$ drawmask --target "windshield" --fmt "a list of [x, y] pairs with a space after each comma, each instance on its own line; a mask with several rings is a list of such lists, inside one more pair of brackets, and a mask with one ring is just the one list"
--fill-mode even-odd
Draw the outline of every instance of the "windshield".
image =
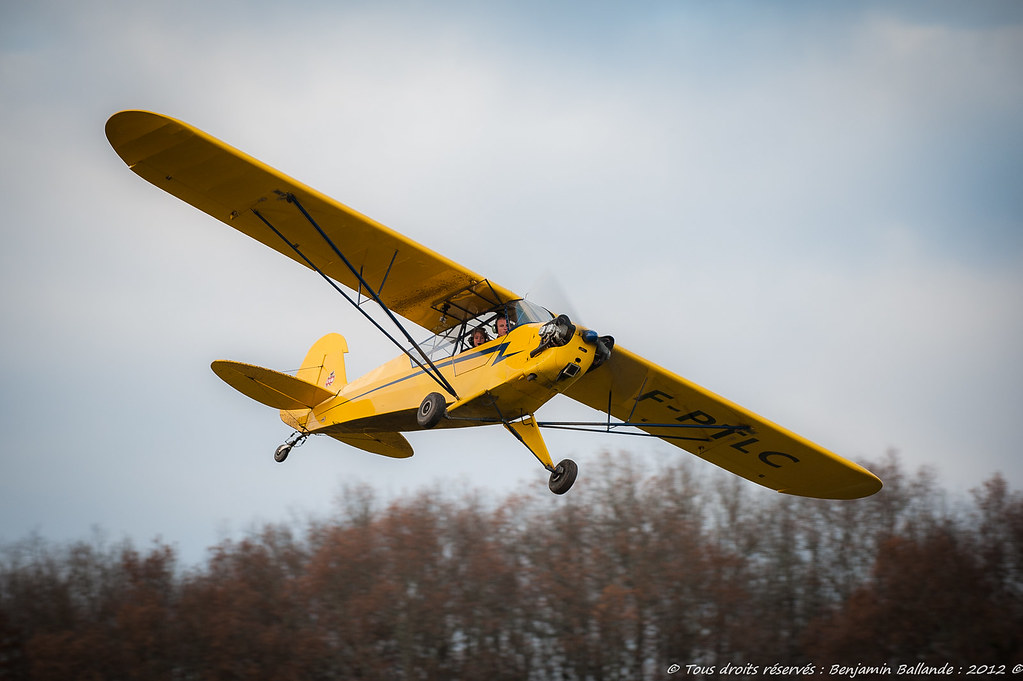
[[439, 334], [432, 336], [419, 345], [431, 360], [436, 361], [459, 353], [504, 335], [517, 326], [524, 324], [544, 323], [553, 319], [553, 315], [543, 307], [524, 300], [516, 300], [493, 308]]

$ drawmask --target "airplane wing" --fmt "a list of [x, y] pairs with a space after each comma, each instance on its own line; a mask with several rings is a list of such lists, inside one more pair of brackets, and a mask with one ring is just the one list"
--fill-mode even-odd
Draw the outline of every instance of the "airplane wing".
[[163, 115], [142, 111], [122, 111], [109, 118], [105, 132], [114, 150], [137, 175], [234, 228], [365, 296], [371, 288], [388, 308], [412, 322], [437, 333], [500, 303], [522, 297], [494, 284], [479, 275], [189, 125]]
[[575, 400], [620, 419], [622, 423], [611, 427], [629, 425], [666, 441], [751, 481], [783, 493], [816, 498], [850, 499], [868, 496], [882, 489], [882, 482], [867, 470], [617, 345], [609, 359], [569, 387], [564, 393]]

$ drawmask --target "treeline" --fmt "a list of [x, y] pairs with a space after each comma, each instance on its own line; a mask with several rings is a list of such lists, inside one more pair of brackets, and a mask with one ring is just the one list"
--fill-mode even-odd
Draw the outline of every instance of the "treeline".
[[962, 665], [1023, 662], [1023, 497], [996, 474], [966, 498], [949, 498], [926, 470], [908, 474], [894, 455], [870, 465], [887, 485], [877, 496], [853, 502], [814, 501], [774, 494], [732, 476], [717, 476], [706, 464], [682, 458], [654, 468], [624, 454], [589, 461], [576, 487], [562, 499], [541, 490], [497, 500], [427, 491], [383, 506], [364, 488], [346, 489], [335, 516], [305, 523], [268, 525], [245, 539], [221, 542], [200, 566], [180, 566], [174, 548], [158, 543], [142, 551], [128, 543], [108, 546], [96, 541], [57, 547], [37, 538], [5, 547], [0, 555], [0, 679], [498, 679], [567, 681], [668, 678], [668, 667], [700, 665], [713, 677], [727, 664], [805, 666], [904, 664]]

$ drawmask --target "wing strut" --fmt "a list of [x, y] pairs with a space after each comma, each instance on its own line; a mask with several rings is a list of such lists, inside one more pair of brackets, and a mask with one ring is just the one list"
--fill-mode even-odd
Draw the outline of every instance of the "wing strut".
[[538, 426], [546, 428], [586, 432], [607, 433], [645, 437], [655, 437], [667, 440], [688, 440], [698, 442], [711, 442], [712, 438], [680, 435], [661, 435], [645, 432], [622, 431], [616, 429], [629, 427], [638, 429], [659, 428], [688, 430], [742, 431], [749, 430], [748, 426], [716, 424], [711, 425], [695, 424], [635, 422], [628, 421], [611, 423], [609, 418], [607, 422], [579, 421], [546, 421], [536, 422]]
[[[676, 429], [684, 431], [714, 430], [718, 432], [738, 432], [749, 431], [751, 427], [744, 425], [656, 423], [624, 421], [618, 422], [610, 422], [610, 415], [607, 421], [534, 421], [533, 425], [544, 428], [645, 437], [654, 437], [667, 440], [687, 440], [697, 442], [712, 442], [714, 437], [677, 435], [663, 435], [644, 432], [624, 431], [620, 428], [633, 428], [637, 429], [650, 428]], [[498, 417], [462, 417], [449, 414], [445, 417], [451, 420], [470, 421], [478, 425], [487, 424], [501, 424], [507, 426], [514, 423], [502, 415], [498, 408]]]
[[289, 240], [254, 207], [251, 211], [281, 239], [312, 269], [316, 272], [351, 304], [397, 347], [447, 392], [458, 399], [455, 389], [379, 297], [378, 292], [374, 290], [364, 278], [361, 271], [356, 270], [333, 242], [323, 231], [298, 201], [294, 195], [290, 193], [284, 196], [288, 202], [294, 204], [360, 282], [360, 290], [364, 287], [422, 358], [425, 364], [374, 319], [339, 286], [308, 258], [298, 247]]

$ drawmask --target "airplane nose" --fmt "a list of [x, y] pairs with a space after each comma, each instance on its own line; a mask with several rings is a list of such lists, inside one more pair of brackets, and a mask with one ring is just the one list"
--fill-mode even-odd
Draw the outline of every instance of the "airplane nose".
[[539, 354], [544, 350], [551, 347], [561, 347], [567, 344], [573, 337], [577, 328], [566, 315], [560, 315], [554, 320], [548, 322], [542, 326], [539, 332], [541, 340], [540, 345], [530, 353], [530, 357], [534, 357]]
[[612, 336], [600, 336], [595, 330], [587, 329], [580, 334], [581, 339], [588, 344], [595, 346], [595, 357], [590, 369], [595, 369], [605, 362], [610, 356], [614, 346], [614, 340]]

